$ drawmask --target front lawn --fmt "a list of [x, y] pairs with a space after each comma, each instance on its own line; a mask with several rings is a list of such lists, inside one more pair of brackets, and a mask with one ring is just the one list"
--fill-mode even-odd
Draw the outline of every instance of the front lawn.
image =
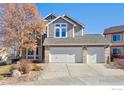
[[6, 65], [0, 66], [0, 76], [2, 74], [6, 74], [11, 73], [9, 72], [11, 68], [13, 65], [18, 65], [16, 64], [12, 64], [10, 65]]
[[6, 65], [0, 66], [0, 80], [3, 80], [5, 75], [8, 75], [10, 72], [11, 67], [16, 64], [12, 64], [10, 65]]

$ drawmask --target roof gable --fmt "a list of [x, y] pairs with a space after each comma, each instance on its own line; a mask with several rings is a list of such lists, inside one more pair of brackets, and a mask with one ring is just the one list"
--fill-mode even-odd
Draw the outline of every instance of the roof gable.
[[57, 16], [51, 13], [49, 14], [42, 19], [44, 20], [48, 20], [49, 18], [54, 19], [57, 17]]
[[77, 24], [84, 28], [85, 26], [86, 25], [82, 24], [73, 18], [69, 16], [65, 15], [62, 16], [73, 22], [76, 24]]
[[71, 21], [67, 19], [62, 16], [59, 16], [47, 24], [47, 26], [52, 23], [61, 18], [66, 21], [75, 26], [77, 25]]

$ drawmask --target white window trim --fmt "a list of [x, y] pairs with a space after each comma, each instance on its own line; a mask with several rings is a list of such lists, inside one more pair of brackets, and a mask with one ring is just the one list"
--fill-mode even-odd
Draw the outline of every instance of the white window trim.
[[[112, 50], [112, 54], [114, 54], [113, 51], [113, 49], [120, 49], [121, 51], [121, 55], [123, 51], [122, 48], [113, 47]], [[118, 54], [117, 53], [117, 55], [118, 55]]]
[[84, 33], [84, 29], [81, 30], [81, 34], [83, 37]]
[[49, 25], [47, 28], [47, 39], [49, 36]]
[[[54, 38], [63, 38], [67, 38], [67, 27], [67, 23], [56, 23], [54, 25]], [[56, 37], [56, 28], [59, 28], [60, 30], [60, 36], [58, 37]], [[65, 28], [66, 28], [66, 36], [64, 37], [62, 35], [62, 30], [60, 29]], [[66, 27], [61, 27], [62, 26], [61, 25], [65, 24], [66, 26]], [[59, 27], [57, 27], [55, 26], [58, 24], [61, 26]]]
[[[123, 35], [121, 34], [113, 34], [112, 37], [112, 42], [119, 42], [123, 41]], [[116, 35], [120, 35], [120, 39], [121, 37], [120, 41], [115, 41], [113, 40], [113, 36], [115, 36]]]
[[75, 28], [73, 25], [73, 39], [75, 36], [75, 30], [74, 32]]
[[33, 57], [32, 61], [33, 60], [39, 60], [37, 59], [36, 58], [36, 57], [40, 56], [36, 54], [36, 52], [35, 50], [33, 55], [29, 55], [28, 53], [28, 49], [26, 49], [26, 56], [25, 54], [27, 60], [29, 56], [30, 57]]

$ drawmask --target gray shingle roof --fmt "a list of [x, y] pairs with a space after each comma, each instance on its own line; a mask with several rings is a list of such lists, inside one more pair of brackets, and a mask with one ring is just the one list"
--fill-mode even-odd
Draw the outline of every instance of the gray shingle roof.
[[53, 45], [76, 45], [74, 46], [79, 45], [109, 45], [110, 43], [110, 41], [109, 41], [100, 34], [85, 34], [85, 35], [73, 38], [72, 37], [68, 38], [46, 38], [44, 42], [45, 47], [46, 46]]

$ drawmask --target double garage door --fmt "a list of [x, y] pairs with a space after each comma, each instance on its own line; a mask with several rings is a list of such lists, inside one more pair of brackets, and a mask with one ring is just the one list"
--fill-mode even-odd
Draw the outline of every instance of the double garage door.
[[[62, 62], [67, 63], [71, 62], [72, 63], [83, 63], [83, 50], [82, 47], [50, 47], [49, 60], [49, 62], [57, 62], [61, 63]], [[87, 57], [84, 59], [87, 59], [87, 63], [101, 63], [105, 62], [105, 52], [104, 47], [88, 47], [87, 49], [87, 53], [84, 57]]]
[[77, 62], [82, 62], [82, 58], [83, 58], [82, 54], [83, 52], [82, 48], [78, 47], [52, 47], [50, 48], [49, 61], [52, 62], [65, 62], [63, 63], [70, 62], [74, 63]]

